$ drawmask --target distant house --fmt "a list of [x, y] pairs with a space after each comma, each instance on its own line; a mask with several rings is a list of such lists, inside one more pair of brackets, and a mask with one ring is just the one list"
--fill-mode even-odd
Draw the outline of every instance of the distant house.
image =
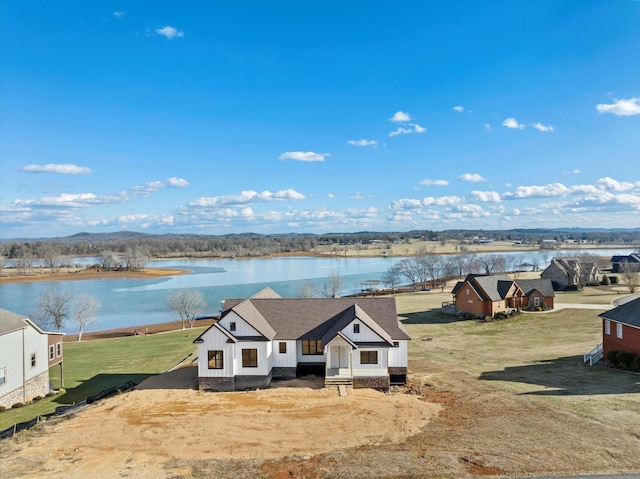
[[612, 264], [612, 273], [622, 273], [624, 266], [630, 266], [640, 272], [640, 253], [634, 253], [625, 257], [620, 255], [616, 256], [612, 256], [611, 262]]
[[598, 315], [603, 319], [603, 340], [602, 345], [604, 356], [610, 351], [617, 351], [630, 353], [640, 355], [640, 297]]
[[548, 266], [541, 274], [541, 278], [551, 280], [553, 285], [554, 290], [577, 289], [587, 285], [598, 284], [599, 282], [601, 273], [599, 268], [594, 262], [583, 262], [578, 259], [572, 258], [553, 258]]
[[266, 388], [273, 379], [290, 379], [310, 373], [325, 376], [325, 385], [342, 384], [359, 387], [389, 388], [391, 384], [402, 384], [406, 382], [407, 366], [407, 345], [410, 337], [398, 319], [394, 297], [364, 298], [282, 298], [269, 287], [247, 299], [228, 299], [224, 301], [220, 319], [194, 341], [198, 346], [198, 369], [199, 385], [202, 390], [227, 391]]
[[470, 274], [462, 281], [458, 282], [452, 291], [454, 299], [456, 313], [470, 313], [477, 316], [495, 316], [496, 314], [516, 310], [538, 307], [545, 309], [552, 309], [554, 296], [553, 289], [550, 281], [541, 279], [525, 280], [515, 280], [505, 275], [486, 275]]
[[14, 404], [30, 402], [36, 396], [44, 397], [50, 391], [49, 368], [56, 364], [60, 365], [62, 378], [63, 351], [62, 346], [63, 333], [46, 333], [28, 318], [0, 308], [0, 406], [10, 407]]

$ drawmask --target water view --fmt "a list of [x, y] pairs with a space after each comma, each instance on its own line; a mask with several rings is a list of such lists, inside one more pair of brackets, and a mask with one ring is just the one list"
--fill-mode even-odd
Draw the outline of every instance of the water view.
[[[331, 275], [337, 273], [342, 276], [344, 289], [341, 294], [345, 295], [359, 291], [366, 280], [379, 280], [386, 271], [403, 258], [277, 257], [273, 258], [193, 260], [160, 260], [147, 263], [148, 267], [180, 269], [190, 270], [190, 274], [151, 279], [108, 279], [50, 282], [12, 283], [0, 284], [0, 307], [35, 318], [38, 300], [46, 288], [56, 287], [61, 291], [91, 295], [102, 303], [96, 321], [86, 328], [86, 332], [171, 321], [176, 319], [166, 307], [166, 298], [169, 293], [179, 288], [193, 288], [201, 291], [207, 304], [206, 314], [218, 314], [221, 300], [228, 298], [246, 298], [268, 285], [284, 297], [298, 297], [303, 283], [312, 283], [318, 296], [322, 294], [323, 286]], [[520, 252], [499, 253], [508, 256], [516, 256], [519, 262], [528, 262], [537, 257], [541, 265], [554, 255], [548, 251], [536, 252]], [[608, 256], [616, 254], [630, 254], [632, 250], [615, 250], [603, 249], [588, 251], [593, 255]], [[69, 321], [64, 329], [67, 334], [76, 332], [75, 325]], [[562, 251], [563, 255], [577, 254], [577, 251]]]

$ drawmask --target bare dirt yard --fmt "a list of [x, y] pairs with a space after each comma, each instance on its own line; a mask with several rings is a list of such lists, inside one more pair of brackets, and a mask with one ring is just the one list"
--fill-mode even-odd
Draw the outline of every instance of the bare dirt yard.
[[409, 385], [387, 393], [370, 390], [349, 390], [346, 398], [338, 395], [336, 389], [323, 389], [319, 380], [305, 378], [260, 391], [228, 393], [202, 393], [196, 390], [193, 366], [150, 378], [133, 391], [103, 401], [74, 414], [0, 442], [0, 478], [86, 477], [109, 478], [115, 477], [184, 479], [217, 478], [447, 478], [543, 476], [640, 472], [640, 374], [583, 365], [581, 356], [601, 340], [602, 323], [597, 310], [564, 309], [556, 312], [524, 314], [508, 320], [489, 322], [463, 321], [442, 313], [437, 307], [448, 295], [436, 292], [419, 292], [398, 297], [398, 311], [413, 339], [409, 346]]

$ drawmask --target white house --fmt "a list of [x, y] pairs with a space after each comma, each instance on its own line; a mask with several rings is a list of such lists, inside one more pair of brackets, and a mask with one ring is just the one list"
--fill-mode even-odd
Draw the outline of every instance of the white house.
[[194, 341], [198, 346], [198, 372], [200, 389], [219, 391], [243, 390], [268, 387], [272, 379], [288, 379], [312, 373], [325, 377], [325, 384], [346, 384], [355, 387], [369, 387], [388, 389], [391, 384], [405, 384], [407, 371], [407, 344], [410, 338], [397, 316], [395, 298], [282, 298], [269, 287], [247, 299], [228, 299], [224, 301], [220, 319]]
[[0, 406], [10, 407], [14, 404], [30, 402], [36, 396], [44, 397], [50, 391], [49, 368], [55, 364], [60, 364], [62, 378], [62, 366], [63, 358], [62, 343], [63, 333], [46, 333], [28, 318], [0, 308]]

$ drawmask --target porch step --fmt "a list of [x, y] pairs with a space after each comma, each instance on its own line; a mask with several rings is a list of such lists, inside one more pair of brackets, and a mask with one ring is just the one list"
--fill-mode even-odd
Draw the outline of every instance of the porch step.
[[341, 397], [347, 396], [347, 390], [345, 385], [339, 385], [338, 388], [338, 392]]
[[353, 387], [353, 379], [351, 378], [325, 378], [324, 384], [326, 388], [327, 387], [338, 386]]

